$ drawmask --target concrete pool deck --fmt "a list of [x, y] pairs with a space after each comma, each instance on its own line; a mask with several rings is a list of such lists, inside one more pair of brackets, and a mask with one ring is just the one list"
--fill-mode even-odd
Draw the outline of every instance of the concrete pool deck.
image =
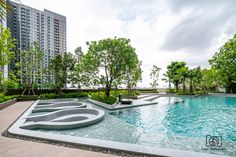
[[[47, 157], [53, 157], [51, 156], [58, 157], [92, 157], [96, 156], [103, 157], [111, 157], [116, 155], [107, 154], [99, 152], [95, 152], [84, 150], [70, 148], [43, 143], [34, 142], [17, 139], [10, 138], [4, 137], [1, 134], [0, 139], [0, 151], [1, 157], [37, 157], [42, 157], [40, 156]], [[19, 102], [0, 111], [0, 133], [2, 134], [20, 115], [34, 102], [32, 101], [29, 101], [25, 102]]]

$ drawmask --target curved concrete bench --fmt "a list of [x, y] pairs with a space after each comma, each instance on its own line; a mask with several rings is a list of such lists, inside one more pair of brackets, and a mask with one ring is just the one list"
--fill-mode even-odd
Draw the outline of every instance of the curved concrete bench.
[[55, 111], [47, 114], [35, 116], [30, 116], [26, 118], [26, 123], [22, 126], [19, 128], [28, 129], [69, 129], [76, 128], [96, 123], [100, 121], [104, 118], [105, 114], [105, 112], [101, 110], [95, 109], [89, 109], [85, 108], [87, 109], [70, 109]]
[[64, 102], [76, 102], [77, 101], [78, 103], [78, 99], [72, 98], [69, 98], [65, 99], [55, 99], [41, 100], [40, 101], [38, 104], [39, 105], [48, 105], [53, 103]]
[[76, 106], [69, 106], [65, 107], [67, 106], [63, 107], [52, 107], [40, 108], [36, 108], [32, 110], [32, 113], [43, 112], [51, 112], [60, 110], [71, 109], [82, 108], [86, 108], [87, 106], [85, 103], [84, 105]]
[[68, 102], [54, 103], [46, 105], [37, 105], [32, 111], [32, 113], [43, 112], [50, 112], [54, 111], [67, 109], [78, 108], [85, 108], [88, 106], [85, 103], [81, 102], [77, 102], [71, 101], [73, 102]]
[[70, 102], [58, 102], [42, 105], [38, 105], [34, 108], [40, 108], [55, 107], [61, 107], [74, 106], [78, 106], [87, 105], [83, 102], [80, 102], [72, 101]]

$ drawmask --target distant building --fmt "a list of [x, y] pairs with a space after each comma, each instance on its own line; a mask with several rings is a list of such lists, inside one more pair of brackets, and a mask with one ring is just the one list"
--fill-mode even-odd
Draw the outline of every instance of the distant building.
[[[17, 44], [16, 46], [19, 51], [18, 53], [23, 50], [27, 50], [27, 48], [35, 42], [37, 42], [44, 53], [42, 63], [42, 67], [48, 67], [50, 59], [53, 59], [57, 55], [63, 55], [66, 50], [66, 17], [45, 9], [42, 11], [32, 8], [28, 6], [10, 1], [6, 1], [12, 6], [12, 12], [7, 14], [7, 27], [11, 30], [13, 37], [17, 39]], [[52, 83], [54, 79], [52, 75], [42, 74], [41, 78], [39, 83]], [[9, 68], [14, 70], [14, 63], [12, 63]]]

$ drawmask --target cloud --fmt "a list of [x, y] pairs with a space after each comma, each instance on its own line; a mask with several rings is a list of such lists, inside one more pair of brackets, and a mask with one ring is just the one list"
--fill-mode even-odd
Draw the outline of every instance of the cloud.
[[189, 50], [190, 53], [205, 53], [205, 50], [211, 47], [215, 38], [218, 38], [223, 32], [226, 25], [228, 28], [226, 28], [231, 34], [236, 31], [236, 28], [229, 27], [233, 25], [227, 25], [227, 23], [232, 23], [231, 19], [235, 21], [235, 17], [236, 17], [234, 13], [236, 9], [235, 1], [220, 1], [217, 3], [210, 0], [206, 2], [202, 3], [202, 1], [193, 1], [181, 0], [180, 3], [176, 3], [176, 1], [169, 1], [170, 5], [173, 12], [185, 12], [186, 17], [185, 17], [180, 21], [176, 25], [167, 35], [165, 42], [162, 47], [163, 49], [172, 51], [181, 50], [186, 49], [184, 50]]

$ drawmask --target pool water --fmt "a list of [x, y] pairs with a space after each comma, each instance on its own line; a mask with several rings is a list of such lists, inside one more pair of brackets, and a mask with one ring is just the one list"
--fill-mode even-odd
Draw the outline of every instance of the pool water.
[[[53, 131], [45, 130], [39, 130], [59, 134], [91, 138], [113, 141], [129, 143], [155, 147], [160, 147], [187, 150], [210, 153], [223, 154], [232, 156], [236, 156], [236, 98], [232, 97], [214, 96], [202, 96], [198, 97], [162, 97], [152, 100], [159, 103], [156, 105], [151, 105], [133, 108], [124, 109], [116, 111], [110, 111], [102, 109], [106, 111], [106, 118], [101, 122], [87, 127], [70, 130]], [[215, 136], [222, 136], [222, 148], [226, 148], [223, 150], [204, 150], [206, 147], [206, 135]], [[91, 104], [90, 104], [90, 107], [100, 108]]]
[[166, 134], [166, 135], [170, 135], [174, 134], [182, 136], [191, 137], [201, 137], [203, 138], [207, 135], [220, 135], [223, 139], [236, 142], [236, 98], [208, 96], [208, 97], [185, 98], [184, 102], [180, 102], [175, 104], [168, 104], [164, 103], [167, 102], [172, 98], [165, 97], [159, 98], [159, 104], [154, 106], [149, 106], [138, 108], [132, 108], [124, 110], [117, 114], [112, 114], [115, 116], [139, 128], [143, 128], [145, 132]]

